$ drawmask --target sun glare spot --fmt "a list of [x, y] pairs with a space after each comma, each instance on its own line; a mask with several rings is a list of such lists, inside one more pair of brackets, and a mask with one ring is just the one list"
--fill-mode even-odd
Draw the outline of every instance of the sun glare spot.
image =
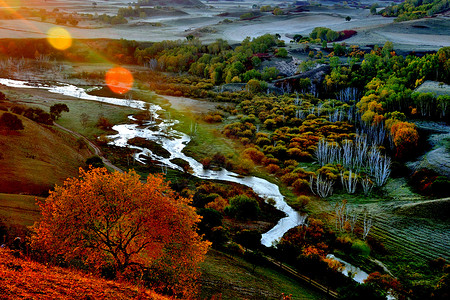
[[47, 39], [50, 44], [55, 48], [59, 50], [65, 50], [69, 48], [72, 44], [72, 38], [70, 34], [66, 29], [59, 27], [52, 27], [47, 33]]
[[0, 8], [2, 8], [7, 9], [12, 11], [16, 11], [17, 9], [18, 8], [22, 6], [22, 2], [19, 0], [6, 1], [0, 0]]
[[129, 91], [132, 87], [134, 80], [132, 75], [130, 71], [122, 67], [114, 67], [107, 72], [105, 78], [107, 86], [115, 93], [119, 94], [123, 94]]

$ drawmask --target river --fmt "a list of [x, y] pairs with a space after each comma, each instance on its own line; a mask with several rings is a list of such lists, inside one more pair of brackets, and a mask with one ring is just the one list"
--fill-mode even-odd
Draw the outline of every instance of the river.
[[[174, 169], [183, 170], [178, 166], [170, 161], [176, 158], [182, 159], [189, 163], [193, 175], [199, 178], [232, 182], [244, 185], [253, 189], [255, 193], [266, 200], [273, 199], [275, 207], [287, 214], [271, 229], [262, 235], [261, 243], [265, 246], [269, 247], [277, 243], [288, 230], [304, 223], [306, 216], [298, 213], [287, 204], [277, 185], [255, 176], [243, 176], [224, 169], [217, 171], [205, 170], [202, 164], [182, 152], [191, 139], [189, 135], [183, 133], [173, 129], [178, 120], [168, 120], [160, 117], [164, 111], [160, 106], [141, 101], [89, 95], [85, 89], [70, 84], [60, 83], [54, 85], [0, 78], [0, 84], [11, 87], [20, 88], [35, 88], [44, 89], [50, 92], [77, 98], [144, 110], [148, 108], [151, 118], [143, 125], [136, 124], [133, 115], [129, 117], [130, 122], [126, 124], [116, 125], [112, 128], [118, 133], [110, 136], [112, 146], [129, 147], [138, 150], [134, 158], [144, 164], [143, 155]], [[154, 154], [148, 149], [130, 145], [127, 141], [135, 137], [139, 137], [156, 142], [170, 153], [170, 158], [165, 158]]]

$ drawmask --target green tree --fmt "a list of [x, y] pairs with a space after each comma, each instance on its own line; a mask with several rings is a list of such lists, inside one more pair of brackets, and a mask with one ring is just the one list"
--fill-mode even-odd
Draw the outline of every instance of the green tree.
[[69, 109], [67, 105], [66, 104], [58, 103], [56, 104], [55, 104], [50, 107], [50, 113], [52, 117], [52, 119], [59, 119], [63, 111], [64, 112], [69, 112]]
[[288, 56], [288, 51], [284, 48], [279, 48], [276, 54], [277, 57], [281, 57], [284, 58]]
[[239, 195], [229, 199], [229, 205], [225, 209], [225, 213], [230, 216], [234, 217], [241, 220], [253, 219], [257, 218], [260, 212], [260, 208], [258, 203], [256, 200], [245, 195]]

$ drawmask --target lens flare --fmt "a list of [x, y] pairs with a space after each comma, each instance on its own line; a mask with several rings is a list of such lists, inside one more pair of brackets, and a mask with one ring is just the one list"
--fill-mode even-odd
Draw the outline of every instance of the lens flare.
[[59, 50], [65, 50], [69, 48], [72, 44], [72, 38], [70, 34], [66, 29], [59, 27], [52, 27], [47, 33], [47, 39], [50, 44], [55, 48]]
[[132, 87], [134, 80], [132, 75], [130, 71], [122, 67], [114, 67], [107, 72], [105, 77], [106, 83], [110, 90], [118, 94], [122, 94], [128, 92]]
[[20, 0], [14, 0], [4, 1], [0, 0], [0, 8], [9, 9], [7, 10], [15, 11], [19, 8], [23, 6], [22, 1]]

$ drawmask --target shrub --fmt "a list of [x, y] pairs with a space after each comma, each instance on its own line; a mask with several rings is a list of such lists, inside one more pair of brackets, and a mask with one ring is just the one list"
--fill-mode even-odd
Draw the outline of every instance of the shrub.
[[250, 230], [245, 229], [241, 231], [240, 231], [235, 235], [234, 240], [238, 243], [242, 245], [247, 248], [256, 249], [260, 248], [261, 242], [261, 235], [258, 231], [254, 230]]
[[104, 165], [102, 158], [96, 155], [91, 157], [90, 157], [86, 159], [86, 162], [85, 162], [88, 167], [96, 168], [100, 168], [105, 166]]
[[106, 130], [111, 130], [113, 125], [112, 124], [107, 118], [103, 117], [99, 117], [99, 118], [96, 125], [101, 129]]
[[275, 174], [279, 172], [280, 171], [280, 167], [278, 165], [272, 164], [270, 164], [266, 166], [267, 171], [272, 174]]
[[230, 205], [225, 208], [225, 213], [230, 216], [241, 220], [256, 219], [260, 212], [260, 208], [258, 203], [256, 200], [245, 195], [237, 195], [239, 196], [232, 197], [229, 201]]
[[0, 127], [3, 127], [10, 130], [23, 130], [24, 128], [22, 121], [15, 115], [7, 112], [5, 112], [0, 118]]
[[351, 250], [353, 254], [358, 255], [365, 257], [368, 257], [370, 253], [370, 249], [369, 245], [365, 242], [361, 240], [357, 240], [355, 241], [354, 241], [351, 247]]
[[[290, 203], [293, 208], [298, 211], [301, 211], [305, 209], [306, 205], [308, 205], [309, 201], [310, 201], [310, 197], [304, 195], [300, 195], [296, 200], [291, 203]], [[301, 180], [300, 178], [299, 180]]]
[[42, 124], [51, 125], [53, 124], [53, 120], [50, 114], [39, 108], [29, 108], [25, 110], [23, 115], [29, 119]]

